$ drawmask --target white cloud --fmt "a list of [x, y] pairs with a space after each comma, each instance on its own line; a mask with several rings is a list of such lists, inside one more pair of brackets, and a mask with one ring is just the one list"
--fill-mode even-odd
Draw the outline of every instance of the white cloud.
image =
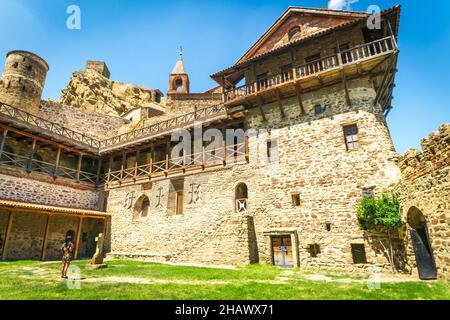
[[328, 7], [329, 9], [338, 10], [351, 10], [351, 5], [358, 2], [360, 0], [330, 0], [328, 3]]

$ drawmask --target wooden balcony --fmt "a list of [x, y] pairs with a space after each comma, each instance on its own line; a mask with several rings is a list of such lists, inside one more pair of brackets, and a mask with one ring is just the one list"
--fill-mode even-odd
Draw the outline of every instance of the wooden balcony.
[[227, 118], [227, 109], [223, 104], [212, 106], [201, 109], [185, 114], [148, 126], [135, 130], [104, 140], [100, 142], [100, 153], [104, 153], [115, 150], [118, 148], [133, 144], [139, 144], [157, 136], [169, 134], [174, 130], [192, 125], [196, 122], [210, 121]]
[[201, 152], [191, 154], [173, 158], [169, 158], [169, 155], [166, 155], [166, 159], [161, 161], [151, 161], [147, 164], [134, 166], [116, 171], [109, 170], [106, 176], [106, 184], [107, 188], [112, 188], [127, 184], [144, 183], [159, 177], [166, 177], [175, 174], [183, 174], [191, 170], [204, 170], [208, 168], [225, 166], [248, 161], [248, 154], [247, 141], [232, 145], [225, 145], [220, 148], [208, 150], [204, 147]]
[[9, 105], [0, 102], [0, 122], [4, 122], [25, 131], [29, 130], [51, 139], [59, 141], [66, 145], [85, 150], [92, 153], [98, 153], [98, 149], [100, 145], [100, 141], [86, 135], [62, 126], [54, 122], [49, 121]]
[[303, 64], [288, 71], [281, 73], [241, 86], [225, 91], [224, 96], [225, 105], [230, 107], [248, 103], [252, 98], [261, 97], [272, 97], [274, 92], [285, 97], [298, 94], [300, 90], [304, 91], [316, 88], [328, 83], [335, 81], [340, 81], [343, 77], [348, 77], [357, 76], [371, 71], [383, 61], [389, 55], [398, 51], [395, 38], [391, 36], [369, 43], [357, 46], [333, 55], [322, 58], [318, 60]]
[[0, 158], [0, 165], [12, 166], [30, 172], [35, 172], [47, 175], [55, 178], [58, 177], [94, 185], [99, 184], [101, 177], [98, 178], [97, 174], [96, 174], [62, 166], [36, 159], [30, 159], [29, 156], [25, 156], [2, 151]]

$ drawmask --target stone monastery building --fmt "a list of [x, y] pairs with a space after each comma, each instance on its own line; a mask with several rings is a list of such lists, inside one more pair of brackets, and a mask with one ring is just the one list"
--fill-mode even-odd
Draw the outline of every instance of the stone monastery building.
[[[95, 236], [105, 233], [105, 251], [112, 257], [145, 259], [158, 262], [225, 264], [267, 263], [285, 267], [331, 268], [351, 271], [390, 270], [390, 264], [381, 247], [386, 243], [386, 235], [361, 232], [356, 214], [356, 203], [362, 198], [393, 188], [399, 189], [405, 224], [393, 241], [397, 270], [424, 278], [450, 278], [449, 231], [449, 157], [450, 127], [444, 125], [423, 144], [423, 152], [410, 151], [402, 157], [396, 153], [385, 119], [391, 109], [399, 48], [397, 44], [400, 10], [399, 6], [381, 12], [381, 28], [368, 28], [369, 13], [290, 7], [233, 66], [211, 75], [219, 86], [203, 93], [191, 93], [189, 78], [181, 55], [169, 77], [169, 87], [166, 96], [161, 91], [110, 80], [110, 72], [104, 62], [88, 61], [85, 70], [74, 73], [59, 102], [40, 100], [49, 66], [44, 59], [30, 52], [16, 51], [8, 53], [0, 84], [0, 256], [2, 260], [32, 259], [59, 260], [61, 244], [68, 235], [74, 239], [76, 258], [92, 257], [96, 247]], [[178, 149], [181, 141], [185, 142], [185, 148]]]

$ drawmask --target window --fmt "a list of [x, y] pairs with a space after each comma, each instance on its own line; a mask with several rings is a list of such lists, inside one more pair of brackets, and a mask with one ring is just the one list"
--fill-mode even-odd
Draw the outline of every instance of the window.
[[292, 193], [291, 195], [292, 201], [292, 205], [295, 207], [297, 207], [301, 205], [300, 196], [300, 194], [298, 193]]
[[319, 253], [320, 255], [320, 245], [318, 244], [310, 244], [309, 247], [308, 252], [309, 250], [310, 256], [314, 258], [318, 256]]
[[360, 244], [352, 243], [351, 245], [351, 249], [353, 261], [354, 264], [363, 264], [367, 263], [365, 248], [364, 244]]
[[244, 213], [248, 212], [248, 189], [246, 184], [245, 183], [242, 183], [238, 184], [235, 190], [235, 211], [238, 212]]
[[291, 29], [290, 30], [288, 34], [289, 41], [294, 40], [300, 36], [301, 35], [301, 31], [300, 27], [296, 26], [298, 27], [294, 27]]
[[331, 223], [325, 223], [325, 227], [326, 231], [330, 232], [331, 230]]
[[139, 220], [137, 219], [148, 217], [149, 213], [150, 203], [149, 198], [144, 194], [139, 197], [134, 206], [133, 213], [133, 220]]
[[325, 109], [321, 107], [323, 106], [319, 105], [315, 105], [314, 108], [314, 112], [316, 116], [321, 114], [323, 113]]
[[14, 62], [12, 66], [13, 68], [17, 68], [18, 66], [18, 62]]
[[28, 70], [26, 71], [30, 71], [28, 72], [32, 71], [32, 66], [30, 65], [28, 65], [26, 69]]
[[278, 149], [277, 141], [276, 139], [272, 139], [267, 141], [267, 154], [268, 162], [270, 163], [276, 161], [278, 157], [277, 149]]
[[320, 61], [321, 57], [321, 54], [319, 53], [312, 55], [305, 58], [305, 63], [307, 64], [306, 69], [307, 75], [316, 73], [322, 71], [323, 69], [322, 61]]
[[315, 61], [320, 60], [321, 56], [321, 54], [319, 53], [312, 55], [305, 58], [305, 63], [310, 63]]
[[345, 126], [343, 127], [346, 145], [348, 151], [359, 148], [358, 137], [358, 128], [356, 124], [354, 125]]

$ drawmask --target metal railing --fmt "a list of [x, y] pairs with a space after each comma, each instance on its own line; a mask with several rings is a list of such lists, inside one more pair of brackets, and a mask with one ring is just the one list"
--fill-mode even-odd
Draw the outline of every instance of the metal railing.
[[224, 93], [224, 97], [225, 103], [243, 97], [248, 96], [267, 89], [274, 88], [284, 83], [314, 75], [354, 63], [370, 59], [393, 52], [397, 49], [395, 38], [391, 36], [378, 40], [357, 46], [341, 52], [310, 62], [301, 65], [297, 67], [293, 67], [292, 70], [287, 71], [252, 82], [229, 90]]

